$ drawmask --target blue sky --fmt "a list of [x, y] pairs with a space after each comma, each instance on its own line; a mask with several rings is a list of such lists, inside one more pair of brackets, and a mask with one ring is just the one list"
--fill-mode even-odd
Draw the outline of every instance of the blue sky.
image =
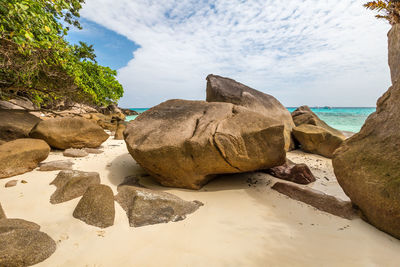
[[124, 107], [149, 107], [171, 98], [196, 99], [205, 99], [206, 76], [211, 73], [229, 77], [274, 96], [286, 106], [297, 106], [305, 104], [313, 106], [374, 106], [377, 98], [390, 86], [390, 77], [387, 62], [387, 32], [390, 26], [383, 21], [376, 20], [373, 13], [364, 9], [362, 0], [209, 0], [165, 0], [161, 1], [147, 0], [87, 0], [81, 13], [84, 30], [70, 32], [70, 41], [82, 40], [94, 44], [100, 63], [118, 69], [118, 79], [124, 87], [125, 93], [119, 104]]

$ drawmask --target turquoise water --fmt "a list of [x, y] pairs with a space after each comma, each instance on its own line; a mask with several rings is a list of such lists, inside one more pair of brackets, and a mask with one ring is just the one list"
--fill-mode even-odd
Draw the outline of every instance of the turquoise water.
[[[330, 126], [343, 131], [357, 132], [360, 130], [366, 119], [371, 113], [375, 112], [375, 108], [367, 107], [335, 107], [331, 108], [310, 108], [315, 113]], [[131, 108], [139, 113], [145, 112], [148, 108]], [[128, 116], [127, 121], [135, 119], [137, 115], [133, 116]], [[287, 109], [291, 112], [297, 108], [290, 107]]]

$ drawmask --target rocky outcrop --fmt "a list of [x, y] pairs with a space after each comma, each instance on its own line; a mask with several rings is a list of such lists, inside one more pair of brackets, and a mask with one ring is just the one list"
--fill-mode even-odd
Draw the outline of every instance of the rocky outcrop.
[[344, 143], [335, 153], [333, 160], [333, 165], [335, 174], [339, 183], [352, 202], [360, 208], [363, 214], [365, 219], [378, 228], [400, 239], [400, 135], [400, 81], [398, 81], [378, 100], [376, 112], [370, 115], [359, 133], [348, 139]]
[[72, 170], [67, 170], [65, 171], [61, 171], [57, 176], [54, 181], [51, 182], [50, 185], [54, 185], [57, 187], [56, 191], [52, 194], [50, 199], [50, 203], [55, 204], [62, 203], [81, 196], [85, 193], [88, 187], [95, 184], [100, 184], [100, 175], [96, 172], [87, 172]]
[[91, 113], [89, 114], [84, 114], [86, 115], [82, 116], [98, 125], [104, 129], [111, 131], [116, 131], [117, 127], [119, 121], [124, 121], [125, 117], [122, 113], [106, 115], [101, 113]]
[[306, 164], [296, 164], [290, 161], [291, 160], [286, 160], [286, 163], [280, 166], [274, 167], [267, 170], [265, 171], [268, 173], [277, 178], [289, 181], [300, 184], [308, 184], [313, 182], [317, 180], [315, 178], [314, 176], [309, 168]]
[[68, 149], [67, 149], [63, 152], [63, 156], [68, 157], [78, 158], [79, 157], [84, 157], [88, 156], [89, 153], [83, 149], [79, 149], [70, 148]]
[[202, 101], [169, 100], [143, 113], [136, 119], [130, 122], [124, 133], [127, 146], [130, 153], [136, 161], [163, 185], [183, 188], [198, 189], [217, 174], [245, 172], [269, 168], [283, 164], [286, 156], [285, 147], [284, 127], [281, 122], [252, 111], [246, 108], [227, 103], [209, 103]]
[[68, 160], [57, 160], [59, 161], [55, 161], [40, 163], [39, 168], [40, 166], [39, 171], [46, 171], [65, 170], [71, 170], [74, 163]]
[[35, 125], [42, 120], [36, 117], [37, 116], [32, 115], [25, 111], [21, 110], [0, 110], [0, 140], [11, 141], [16, 139], [25, 138], [29, 137], [30, 132]]
[[129, 109], [119, 108], [123, 113], [126, 117], [127, 116], [139, 115], [139, 113], [133, 110]]
[[74, 217], [81, 220], [86, 223], [90, 225], [96, 226], [101, 228], [105, 228], [113, 225], [115, 216], [114, 197], [113, 192], [110, 187], [105, 185], [100, 184], [98, 185], [92, 185], [88, 187], [88, 188], [79, 202], [73, 213]]
[[293, 128], [293, 134], [295, 138], [300, 144], [302, 150], [306, 152], [317, 154], [321, 155], [328, 158], [332, 158], [334, 152], [342, 143], [346, 138], [342, 135], [336, 135], [322, 127], [316, 126], [309, 124], [301, 124], [300, 126]]
[[44, 160], [49, 156], [50, 148], [47, 143], [41, 140], [33, 139], [25, 138], [27, 139], [19, 139], [5, 143], [2, 145], [0, 145], [0, 178], [5, 178], [21, 174], [32, 170], [36, 168], [40, 162]]
[[0, 234], [14, 230], [19, 229], [38, 230], [36, 231], [40, 230], [40, 226], [38, 224], [28, 221], [21, 219], [0, 219]]
[[232, 79], [227, 78], [211, 74], [207, 76], [207, 94], [206, 98], [207, 102], [226, 102], [245, 107], [253, 111], [261, 114], [267, 117], [272, 117], [284, 124], [285, 128], [285, 147], [287, 151], [293, 145], [291, 139], [291, 129], [295, 126], [292, 119], [289, 111], [274, 97], [251, 88]]
[[394, 25], [393, 24], [391, 29], [388, 33], [388, 61], [390, 69], [391, 78], [392, 84], [395, 84], [398, 80], [400, 76], [400, 63], [399, 65], [400, 59], [400, 27], [399, 23]]
[[103, 129], [95, 124], [84, 118], [72, 117], [74, 118], [58, 118], [46, 120], [39, 123], [33, 128], [30, 134], [31, 137], [45, 140], [51, 147], [59, 149], [78, 148], [88, 147], [93, 148], [99, 147], [102, 143], [108, 139], [109, 135], [105, 133]]
[[187, 215], [195, 211], [204, 204], [198, 201], [185, 201], [174, 195], [168, 193], [156, 191], [134, 186], [125, 185], [118, 187], [118, 193], [115, 198], [116, 200], [126, 212], [129, 220], [130, 227], [137, 227], [154, 224], [180, 221], [185, 219]]
[[337, 198], [333, 196], [327, 195], [320, 191], [305, 187], [306, 188], [301, 188], [293, 184], [277, 182], [271, 188], [291, 198], [305, 203], [317, 209], [331, 214], [337, 216], [347, 219], [352, 219], [358, 216], [355, 210], [354, 210], [350, 201], [344, 201]]

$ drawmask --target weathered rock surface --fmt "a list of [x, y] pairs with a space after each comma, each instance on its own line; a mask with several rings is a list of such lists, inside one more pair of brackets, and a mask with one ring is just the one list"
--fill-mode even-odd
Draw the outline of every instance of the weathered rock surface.
[[274, 167], [267, 170], [265, 171], [268, 173], [277, 178], [278, 178], [296, 183], [301, 184], [308, 184], [313, 182], [317, 180], [315, 178], [314, 176], [309, 168], [306, 164], [296, 164], [287, 159], [286, 163], [280, 166]]
[[156, 191], [138, 187], [125, 185], [125, 186], [118, 186], [118, 193], [115, 198], [116, 200], [126, 212], [128, 217], [129, 221], [131, 227], [137, 227], [154, 224], [180, 221], [185, 219], [187, 214], [193, 213], [195, 211], [204, 204], [198, 201], [185, 201], [174, 195], [168, 193]]
[[0, 178], [5, 178], [21, 174], [32, 170], [36, 168], [41, 161], [45, 160], [48, 156], [50, 151], [50, 147], [44, 141], [36, 139], [31, 139], [28, 138], [24, 139], [19, 139], [12, 141], [6, 143], [0, 146]]
[[0, 234], [0, 266], [14, 267], [29, 266], [36, 264], [43, 261], [52, 255], [56, 249], [56, 244], [53, 239], [46, 234], [37, 230], [21, 229], [18, 229]]
[[291, 198], [305, 203], [316, 208], [317, 209], [331, 214], [337, 216], [347, 219], [352, 219], [357, 217], [356, 211], [354, 210], [350, 201], [344, 201], [333, 196], [327, 195], [320, 191], [305, 187], [306, 188], [301, 188], [293, 184], [277, 182], [271, 188]]
[[0, 100], [0, 110], [23, 110], [25, 109], [8, 101], [6, 101]]
[[61, 149], [90, 147], [93, 148], [99, 147], [102, 143], [108, 139], [109, 135], [105, 133], [102, 128], [86, 119], [77, 117], [69, 117], [65, 118], [58, 118], [46, 120], [39, 123], [33, 128], [30, 134], [31, 137], [45, 140], [51, 147]]
[[122, 140], [124, 139], [123, 132], [125, 131], [126, 127], [126, 125], [122, 123], [119, 123], [115, 133], [114, 139], [118, 140]]
[[6, 218], [5, 212], [4, 211], [1, 205], [1, 202], [0, 204], [0, 219], [2, 219]]
[[33, 115], [32, 115], [25, 111], [21, 110], [0, 110], [0, 139], [6, 141], [11, 141], [16, 139], [25, 138], [29, 137], [29, 134], [33, 127], [42, 120]]
[[86, 148], [84, 149], [87, 153], [92, 154], [100, 154], [104, 153], [104, 151], [99, 149], [93, 148]]
[[400, 143], [400, 81], [398, 81], [378, 100], [376, 112], [370, 115], [359, 133], [348, 139], [344, 143], [335, 153], [333, 160], [333, 165], [335, 174], [339, 183], [352, 202], [360, 208], [363, 214], [365, 219], [378, 228], [400, 239]]
[[96, 172], [87, 172], [72, 170], [67, 170], [65, 171], [61, 171], [57, 176], [49, 185], [55, 185], [57, 188], [50, 198], [50, 203], [55, 204], [62, 203], [81, 196], [85, 193], [88, 187], [95, 184], [100, 184], [100, 175]]
[[400, 64], [399, 66], [400, 58], [400, 27], [399, 23], [394, 25], [393, 24], [391, 29], [388, 33], [388, 61], [390, 69], [391, 78], [392, 84], [395, 84], [398, 80], [400, 76]]
[[13, 187], [17, 185], [18, 180], [12, 180], [8, 181], [5, 185], [6, 188], [11, 187]]
[[137, 162], [162, 184], [168, 186], [198, 189], [217, 174], [244, 172], [270, 168], [284, 163], [286, 154], [285, 147], [284, 127], [281, 122], [252, 111], [246, 108], [227, 103], [209, 103], [202, 101], [169, 100], [143, 113], [136, 119], [130, 122], [124, 133], [129, 152]]
[[303, 124], [294, 128], [293, 129], [293, 134], [295, 138], [300, 144], [303, 151], [311, 153], [318, 154], [324, 156], [328, 158], [332, 158], [335, 150], [342, 144], [345, 139], [344, 135], [335, 135], [325, 129], [321, 127], [308, 124]]
[[88, 156], [89, 153], [85, 150], [83, 149], [79, 149], [69, 148], [71, 149], [67, 149], [63, 152], [63, 156], [68, 157], [72, 157], [76, 158], [79, 157], [83, 157]]
[[121, 113], [113, 114], [106, 115], [101, 113], [93, 113], [85, 115], [86, 118], [100, 126], [101, 128], [106, 129], [112, 131], [116, 131], [117, 127], [119, 121], [123, 121], [125, 119], [125, 115]]
[[277, 99], [272, 96], [253, 89], [232, 79], [210, 74], [207, 77], [207, 94], [206, 98], [207, 102], [226, 102], [245, 107], [253, 111], [268, 117], [273, 117], [284, 124], [285, 128], [285, 147], [288, 151], [292, 144], [291, 137], [291, 130], [295, 126], [290, 113]]
[[65, 170], [71, 170], [74, 163], [68, 160], [56, 160], [58, 161], [54, 161], [41, 163], [38, 165], [40, 166], [39, 171], [46, 171]]
[[293, 111], [292, 113], [292, 117], [294, 122], [296, 126], [299, 126], [303, 124], [308, 124], [321, 127], [332, 134], [333, 135], [338, 136], [344, 139], [345, 137], [343, 133], [343, 132], [331, 127], [322, 120], [307, 106], [302, 106]]
[[88, 188], [79, 202], [73, 213], [74, 217], [81, 220], [86, 223], [90, 225], [96, 226], [101, 228], [105, 228], [113, 225], [115, 216], [114, 197], [113, 192], [110, 187], [105, 185], [100, 184], [98, 185], [92, 185], [88, 187]]
[[124, 115], [128, 116], [139, 115], [139, 113], [133, 110], [129, 109], [119, 108], [122, 112]]
[[38, 230], [36, 231], [40, 230], [40, 226], [38, 224], [28, 221], [21, 219], [0, 219], [0, 234], [14, 230], [19, 229]]
[[20, 98], [12, 99], [9, 102], [18, 106], [24, 109], [29, 110], [35, 110], [37, 109], [35, 105], [28, 99], [24, 97], [18, 97]]

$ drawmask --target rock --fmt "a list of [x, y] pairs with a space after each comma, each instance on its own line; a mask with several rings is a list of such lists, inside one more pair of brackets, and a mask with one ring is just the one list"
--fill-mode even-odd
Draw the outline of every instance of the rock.
[[56, 118], [42, 121], [33, 128], [30, 134], [31, 137], [45, 140], [51, 147], [59, 149], [78, 148], [88, 147], [93, 148], [99, 147], [102, 143], [108, 139], [109, 135], [105, 133], [103, 129], [97, 125], [84, 118], [73, 117], [71, 118]]
[[42, 120], [33, 115], [32, 115], [25, 111], [21, 110], [0, 110], [0, 139], [4, 141], [11, 141], [17, 139], [24, 138], [28, 138], [31, 130], [34, 126]]
[[74, 163], [68, 160], [57, 160], [59, 161], [55, 161], [40, 163], [39, 166], [39, 171], [46, 171], [65, 170], [71, 170]]
[[41, 161], [45, 160], [48, 156], [50, 151], [50, 147], [45, 142], [41, 140], [33, 139], [25, 138], [27, 139], [19, 139], [12, 141], [6, 143], [0, 146], [0, 178], [5, 178], [17, 175], [28, 172], [36, 168]]
[[275, 177], [285, 180], [300, 184], [308, 184], [313, 182], [317, 180], [315, 178], [314, 176], [309, 168], [306, 164], [296, 164], [288, 160], [287, 160], [285, 164], [280, 166], [274, 167], [267, 170], [267, 174], [268, 173]]
[[126, 125], [122, 123], [119, 123], [117, 127], [117, 129], [115, 133], [114, 139], [119, 140], [124, 140], [123, 132], [125, 131], [126, 127]]
[[341, 135], [335, 135], [325, 129], [321, 127], [308, 124], [303, 124], [294, 128], [293, 129], [293, 134], [295, 138], [300, 144], [303, 151], [307, 152], [321, 155], [328, 158], [332, 158], [334, 152], [342, 143], [346, 139]]
[[359, 133], [346, 140], [338, 150], [336, 150], [333, 160], [333, 165], [335, 174], [340, 185], [355, 205], [359, 207], [363, 214], [364, 218], [379, 229], [388, 233], [395, 237], [400, 239], [400, 135], [400, 81], [398, 81], [378, 100], [376, 112], [370, 115]]
[[55, 204], [62, 203], [81, 196], [85, 193], [88, 187], [95, 184], [100, 184], [100, 175], [96, 172], [87, 172], [72, 170], [68, 170], [64, 171], [61, 171], [57, 176], [49, 185], [55, 185], [57, 188], [50, 198], [50, 203]]
[[139, 115], [139, 113], [133, 110], [129, 109], [119, 108], [125, 116], [130, 116]]
[[125, 186], [118, 186], [118, 193], [115, 198], [116, 200], [126, 212], [128, 217], [130, 226], [133, 227], [137, 227], [154, 224], [180, 221], [185, 219], [187, 214], [193, 213], [195, 211], [204, 204], [198, 201], [185, 201], [172, 194], [147, 189], [133, 186]]
[[14, 230], [19, 229], [38, 230], [36, 231], [40, 230], [40, 226], [38, 224], [24, 220], [20, 219], [0, 219], [0, 234]]
[[301, 188], [293, 184], [277, 182], [271, 188], [291, 198], [305, 203], [316, 208], [317, 209], [331, 214], [337, 216], [350, 220], [358, 216], [354, 210], [350, 201], [344, 201], [337, 198], [333, 196], [327, 195], [320, 191], [305, 187], [306, 188]]
[[22, 185], [23, 184], [27, 184], [28, 182], [25, 180], [21, 180]]
[[291, 130], [295, 126], [289, 111], [274, 97], [251, 88], [232, 79], [210, 74], [207, 77], [207, 94], [206, 98], [207, 102], [226, 102], [245, 107], [253, 111], [268, 117], [272, 117], [283, 123], [285, 127], [285, 149], [288, 151], [292, 144], [291, 137]]
[[25, 109], [21, 107], [10, 102], [6, 101], [0, 100], [0, 110], [23, 110]]
[[99, 149], [91, 148], [86, 148], [84, 149], [87, 153], [92, 154], [99, 154], [104, 153], [104, 151]]
[[5, 185], [6, 188], [11, 187], [13, 187], [17, 185], [18, 180], [12, 180], [8, 181]]
[[163, 185], [193, 189], [198, 189], [217, 174], [238, 173], [270, 168], [284, 163], [286, 154], [285, 148], [284, 129], [282, 123], [245, 108], [228, 103], [209, 103], [202, 101], [169, 100], [144, 112], [136, 119], [130, 122], [124, 133], [128, 150], [133, 157], [143, 168]]
[[0, 266], [14, 266], [18, 267], [25, 266], [30, 266], [43, 261], [52, 255], [56, 249], [56, 244], [53, 239], [44, 233], [36, 230], [20, 229], [15, 230], [0, 234]]
[[119, 121], [123, 121], [126, 117], [121, 113], [122, 114], [117, 114], [105, 115], [101, 113], [91, 113], [93, 114], [89, 114], [85, 117], [98, 125], [104, 129], [111, 131], [115, 131], [117, 129], [117, 125]]
[[398, 79], [400, 75], [400, 68], [399, 64], [400, 60], [400, 27], [398, 24], [394, 24], [391, 29], [388, 33], [388, 61], [390, 69], [391, 78], [392, 84], [395, 84]]
[[110, 187], [105, 185], [100, 184], [98, 185], [92, 185], [88, 187], [88, 188], [79, 202], [73, 213], [74, 217], [81, 220], [86, 223], [90, 225], [96, 226], [101, 228], [105, 228], [113, 225], [115, 216], [114, 197], [113, 192]]
[[4, 144], [5, 143], [7, 142], [5, 141], [0, 140], [0, 145]]
[[89, 153], [87, 152], [83, 149], [79, 149], [69, 148], [71, 149], [67, 149], [63, 152], [63, 156], [68, 157], [83, 157], [88, 156]]
[[1, 202], [0, 204], [0, 219], [2, 219], [6, 218], [5, 212], [4, 211], [1, 205]]
[[20, 97], [16, 99], [11, 99], [9, 102], [18, 106], [24, 109], [29, 110], [36, 110], [37, 108], [30, 100], [24, 97]]
[[344, 139], [345, 137], [343, 133], [343, 132], [331, 127], [322, 120], [313, 112], [311, 110], [308, 106], [302, 106], [293, 111], [292, 113], [292, 117], [294, 122], [296, 126], [299, 126], [303, 124], [308, 124], [321, 127], [323, 128], [332, 134], [340, 137]]

